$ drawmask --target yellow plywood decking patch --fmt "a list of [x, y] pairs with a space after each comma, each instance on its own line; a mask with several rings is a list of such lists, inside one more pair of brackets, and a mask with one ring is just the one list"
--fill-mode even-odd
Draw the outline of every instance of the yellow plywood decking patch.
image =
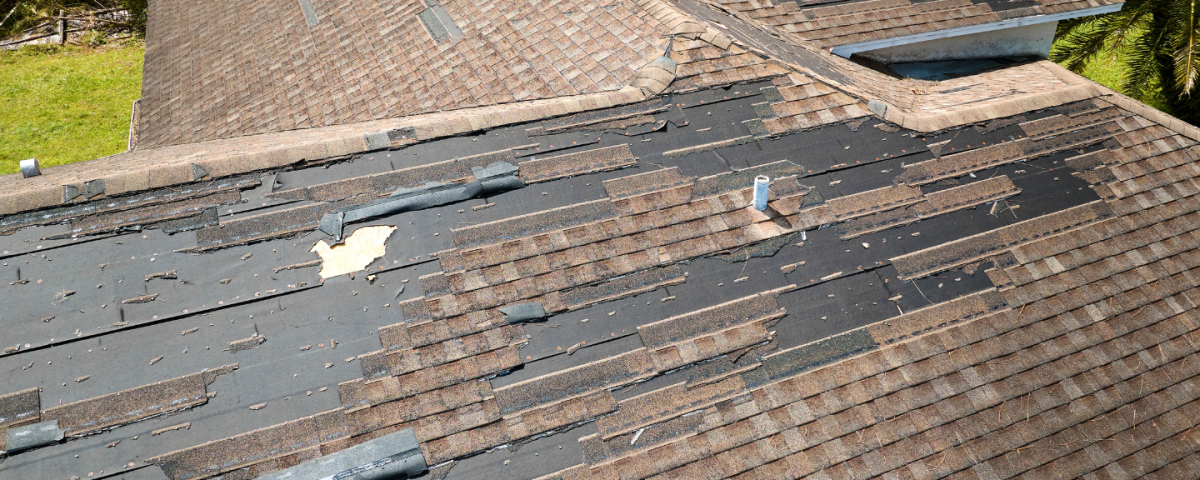
[[391, 226], [373, 226], [358, 229], [341, 244], [331, 247], [322, 239], [309, 251], [318, 253], [322, 260], [322, 268], [319, 275], [324, 279], [365, 269], [372, 261], [384, 255], [386, 248], [384, 243], [397, 227]]

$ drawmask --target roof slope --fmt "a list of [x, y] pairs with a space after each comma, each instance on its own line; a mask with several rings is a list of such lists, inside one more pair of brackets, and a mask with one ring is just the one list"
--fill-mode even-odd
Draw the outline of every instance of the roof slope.
[[820, 0], [805, 0], [773, 2], [769, 0], [715, 0], [719, 5], [748, 15], [761, 23], [810, 42], [817, 48], [827, 49], [841, 45], [865, 42], [1005, 21], [1013, 19], [1062, 13], [1124, 3], [1120, 1], [1047, 0], [1000, 1], [990, 0], [939, 0], [914, 2], [909, 0], [873, 0], [844, 2]]
[[[92, 191], [91, 169], [49, 170], [34, 189], [9, 176], [18, 199], [55, 186], [63, 205], [0, 216], [0, 297], [13, 298], [0, 361], [0, 449], [19, 449], [31, 424], [63, 436], [3, 457], [4, 472], [21, 478], [246, 479], [274, 475], [398, 433], [414, 439], [404, 464], [419, 454], [431, 479], [744, 478], [1195, 478], [1200, 362], [1198, 307], [1200, 130], [1038, 61], [944, 82], [892, 82], [839, 59], [816, 56], [805, 44], [756, 36], [746, 18], [721, 18], [648, 1], [643, 5], [671, 30], [666, 54], [627, 88], [585, 106], [538, 102], [312, 133], [364, 141], [354, 158], [275, 156], [226, 143], [199, 144], [173, 162], [188, 175], [156, 177], [155, 188]], [[752, 181], [759, 174], [771, 178], [767, 210], [752, 207]], [[225, 145], [233, 155], [201, 157], [204, 146]], [[331, 249], [331, 228], [349, 238]], [[259, 138], [295, 142], [294, 133]]]
[[461, 40], [435, 40], [417, 16], [428, 7], [422, 2], [311, 2], [318, 22], [310, 26], [301, 5], [294, 1], [227, 2], [218, 7], [178, 1], [159, 1], [150, 5], [144, 80], [137, 127], [138, 146], [144, 148], [356, 122], [438, 111], [615, 90], [629, 83], [638, 68], [662, 52], [661, 24], [634, 4], [577, 2], [438, 3], [461, 30]]

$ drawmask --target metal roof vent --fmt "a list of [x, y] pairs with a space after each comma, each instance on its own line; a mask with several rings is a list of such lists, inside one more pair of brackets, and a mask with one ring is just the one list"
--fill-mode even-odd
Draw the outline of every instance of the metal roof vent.
[[41, 174], [38, 161], [35, 159], [27, 159], [19, 162], [20, 169], [24, 178], [28, 178], [40, 175]]
[[442, 6], [433, 2], [426, 2], [430, 5], [426, 9], [417, 14], [418, 18], [435, 41], [452, 40], [452, 41], [464, 37], [462, 32]]
[[753, 199], [755, 208], [760, 211], [766, 211], [769, 194], [769, 177], [764, 175], [760, 175], [755, 178], [754, 184]]

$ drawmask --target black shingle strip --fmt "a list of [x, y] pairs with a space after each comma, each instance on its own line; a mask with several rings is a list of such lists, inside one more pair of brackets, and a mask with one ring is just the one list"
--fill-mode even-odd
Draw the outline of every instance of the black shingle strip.
[[319, 22], [319, 18], [313, 5], [311, 0], [299, 0], [300, 7], [308, 25], [311, 27], [317, 25]]
[[527, 183], [538, 183], [588, 173], [593, 173], [618, 169], [636, 164], [636, 159], [633, 155], [628, 144], [621, 144], [613, 146], [589, 150], [540, 159], [533, 159], [520, 163], [519, 177]]
[[39, 211], [4, 216], [0, 216], [0, 233], [27, 226], [60, 222], [69, 219], [182, 200], [199, 196], [208, 195], [222, 190], [251, 188], [261, 184], [256, 175], [245, 175], [217, 180], [148, 191], [132, 195], [100, 199], [79, 204], [53, 208]]
[[799, 176], [804, 174], [803, 167], [788, 160], [779, 161], [697, 179], [693, 191], [693, 198], [702, 198], [751, 187], [756, 176], [765, 175], [772, 179], [789, 176]]
[[604, 186], [610, 198], [617, 199], [690, 184], [694, 179], [681, 174], [676, 166], [644, 173], [604, 181]]
[[[76, 436], [133, 422], [153, 416], [187, 408], [207, 402], [207, 386], [216, 376], [200, 372], [123, 391], [50, 408], [42, 412], [42, 420], [56, 420], [68, 436]], [[213, 369], [216, 374], [224, 373], [237, 368], [236, 364]]]
[[334, 410], [199, 445], [150, 458], [145, 461], [159, 466], [167, 477], [173, 480], [187, 480], [207, 477], [231, 471], [263, 461], [319, 445], [323, 443], [350, 435], [344, 412], [340, 408]]
[[237, 219], [214, 226], [206, 227], [197, 231], [197, 246], [182, 250], [188, 252], [201, 252], [272, 239], [312, 230], [318, 226], [321, 216], [334, 209], [366, 202], [372, 198], [365, 195], [334, 202], [310, 204]]
[[500, 388], [494, 392], [502, 414], [506, 415], [551, 402], [608, 387], [624, 384], [653, 373], [653, 364], [644, 348], [630, 352], [544, 376]]
[[40, 389], [35, 387], [16, 392], [0, 395], [0, 428], [37, 422], [40, 418]]
[[802, 372], [860, 353], [878, 348], [878, 344], [866, 330], [860, 329], [780, 352], [764, 357], [761, 361], [762, 365], [758, 368], [745, 373], [742, 376], [748, 388], [756, 387], [783, 378], [794, 376]]
[[1011, 247], [1056, 234], [1111, 217], [1114, 213], [1102, 201], [1094, 201], [1086, 204], [1021, 222], [891, 259], [902, 279], [916, 278], [949, 269], [1007, 251]]
[[677, 265], [650, 269], [609, 280], [596, 285], [577, 288], [569, 291], [562, 292], [561, 297], [563, 304], [567, 310], [573, 310], [597, 303], [649, 291], [662, 286], [683, 283], [685, 279], [682, 269]]
[[739, 299], [719, 305], [639, 326], [638, 331], [644, 345], [653, 350], [690, 338], [713, 333], [737, 325], [784, 313], [772, 295], [759, 294]]
[[456, 246], [463, 248], [499, 242], [554, 230], [558, 230], [572, 226], [616, 217], [616, 212], [611, 201], [606, 199], [563, 207], [555, 209], [454, 230], [454, 239]]
[[233, 204], [241, 202], [241, 192], [235, 189], [216, 191], [212, 194], [190, 198], [174, 202], [76, 218], [71, 220], [70, 233], [74, 235], [86, 235], [118, 229], [124, 227], [147, 226], [166, 221], [175, 220], [197, 215], [197, 213], [216, 206]]
[[415, 188], [430, 182], [448, 182], [472, 176], [472, 167], [485, 167], [496, 162], [506, 162], [513, 163], [517, 153], [513, 148], [464, 157], [387, 172], [350, 178], [266, 194], [265, 198], [284, 200], [301, 200], [334, 201], [369, 193], [379, 196], [390, 194], [398, 188]]

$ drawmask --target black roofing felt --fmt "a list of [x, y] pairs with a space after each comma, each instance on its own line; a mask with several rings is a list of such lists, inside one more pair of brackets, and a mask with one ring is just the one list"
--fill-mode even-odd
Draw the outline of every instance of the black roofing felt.
[[[635, 167], [550, 181], [478, 199], [380, 218], [349, 226], [346, 232], [373, 225], [396, 225], [385, 254], [352, 279], [345, 275], [321, 282], [314, 267], [278, 270], [318, 258], [308, 249], [327, 236], [317, 232], [198, 254], [173, 253], [196, 243], [196, 233], [166, 234], [158, 229], [62, 240], [42, 240], [65, 226], [33, 227], [0, 238], [0, 293], [22, 301], [6, 303], [4, 345], [22, 347], [0, 356], [0, 382], [10, 391], [40, 386], [44, 409], [236, 362], [241, 367], [208, 387], [218, 394], [200, 408], [5, 458], [2, 468], [14, 478], [62, 478], [104, 470], [105, 477], [133, 468], [131, 479], [161, 478], [156, 467], [145, 467], [141, 459], [339, 407], [336, 384], [362, 376], [355, 356], [381, 348], [377, 328], [401, 321], [397, 302], [424, 295], [419, 277], [442, 269], [430, 254], [453, 247], [453, 229], [607, 197], [602, 181], [674, 166], [684, 175], [698, 177], [785, 160], [803, 167], [798, 181], [827, 199], [887, 187], [906, 165], [935, 158], [925, 145], [949, 139], [944, 154], [1017, 138], [1019, 127], [960, 128], [931, 137], [877, 128], [877, 119], [851, 126], [833, 125], [797, 134], [670, 158], [662, 152], [749, 134], [740, 122], [756, 117], [751, 104], [762, 101], [757, 84], [670, 97], [687, 119], [665, 111], [655, 116], [674, 120], [657, 131], [628, 136], [614, 132], [529, 137], [524, 125], [361, 156], [351, 161], [263, 176], [264, 184], [242, 192], [246, 202], [221, 211], [221, 221], [278, 208], [266, 193], [538, 143], [565, 153], [628, 143], [639, 161]], [[520, 351], [523, 366], [490, 382], [499, 387], [641, 348], [637, 326], [791, 284], [799, 287], [777, 298], [788, 314], [769, 328], [777, 337], [763, 352], [795, 347], [990, 286], [982, 272], [951, 271], [912, 282], [901, 281], [887, 259], [1094, 200], [1096, 196], [1062, 161], [1080, 152], [1069, 151], [957, 178], [958, 186], [1005, 174], [1021, 191], [992, 213], [990, 204], [843, 241], [835, 227], [812, 230], [764, 250], [772, 255], [733, 261], [717, 256], [684, 262], [685, 282], [627, 298], [606, 302], [523, 325], [530, 342]], [[585, 426], [524, 445], [470, 458], [451, 468], [448, 478], [529, 478], [573, 465], [583, 459], [577, 439], [595, 428]], [[699, 375], [705, 368], [736, 368], [726, 359], [704, 366], [694, 366], [614, 394], [626, 398]], [[233, 354], [227, 343], [258, 334], [267, 340], [259, 346]], [[185, 422], [192, 427], [151, 437], [150, 431]], [[600, 139], [594, 143], [563, 148], [562, 139]], [[155, 294], [153, 302], [122, 304], [123, 300]], [[921, 187], [926, 193], [952, 187], [937, 183]], [[1030, 119], [1056, 114], [1056, 110], [1024, 115]], [[176, 278], [146, 277], [173, 270]], [[267, 408], [251, 411], [248, 406], [264, 402]]]

